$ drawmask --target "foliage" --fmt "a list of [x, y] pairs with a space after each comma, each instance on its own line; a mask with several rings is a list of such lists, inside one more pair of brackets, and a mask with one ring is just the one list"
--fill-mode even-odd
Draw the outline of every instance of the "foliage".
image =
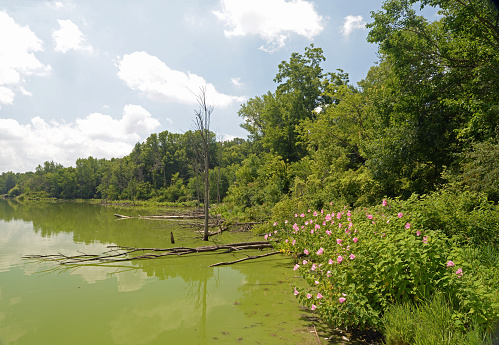
[[486, 196], [482, 194], [464, 190], [451, 190], [444, 189], [427, 195], [420, 196], [414, 195], [405, 202], [400, 202], [396, 205], [405, 212], [409, 212], [413, 214], [419, 225], [424, 229], [438, 230], [444, 233], [448, 238], [453, 237], [461, 243], [477, 245], [490, 244], [499, 249], [499, 213], [496, 207], [490, 203]]
[[449, 170], [446, 177], [458, 188], [468, 188], [473, 191], [485, 193], [489, 199], [498, 202], [499, 200], [499, 143], [497, 139], [480, 142], [475, 142], [472, 147], [462, 152], [458, 157], [459, 169], [456, 171]]
[[[331, 209], [304, 212], [296, 210], [294, 217], [275, 220], [273, 230], [264, 237], [268, 239], [279, 238], [275, 246], [283, 252], [294, 257], [297, 262], [294, 269], [299, 271], [312, 287], [307, 290], [299, 290], [295, 288], [294, 292], [303, 304], [315, 311], [324, 320], [337, 327], [368, 327], [381, 328], [383, 314], [392, 304], [415, 303], [440, 291], [451, 297], [452, 319], [456, 327], [464, 329], [474, 322], [490, 327], [499, 316], [499, 296], [496, 289], [498, 272], [496, 262], [483, 262], [477, 259], [482, 256], [475, 254], [473, 261], [470, 254], [473, 247], [462, 246], [455, 238], [447, 237], [444, 232], [426, 228], [420, 223], [418, 211], [414, 205], [411, 212], [398, 208], [389, 201], [384, 201], [384, 205], [350, 211], [347, 207], [333, 213]], [[494, 248], [490, 258], [497, 258], [497, 248]], [[497, 237], [497, 228], [495, 234], [489, 235]]]
[[[499, 123], [498, 110], [498, 77], [499, 59], [496, 53], [499, 46], [499, 30], [496, 11], [488, 1], [480, 0], [461, 1], [451, 0], [429, 0], [419, 2], [415, 0], [386, 0], [381, 11], [372, 13], [374, 21], [367, 25], [371, 30], [367, 41], [379, 44], [381, 60], [379, 65], [372, 68], [367, 77], [361, 84], [368, 99], [368, 106], [373, 126], [371, 139], [364, 147], [368, 167], [372, 170], [373, 177], [380, 182], [386, 195], [408, 197], [414, 192], [422, 194], [435, 189], [444, 182], [441, 175], [445, 168], [454, 162], [456, 153], [460, 152], [473, 140], [480, 142], [494, 136]], [[418, 2], [422, 7], [433, 6], [439, 8], [440, 19], [430, 22], [419, 15], [413, 7]]]
[[452, 308], [441, 293], [438, 293], [429, 300], [425, 300], [415, 305], [410, 303], [401, 304], [397, 304], [390, 307], [383, 316], [382, 321], [384, 331], [385, 339], [387, 345], [411, 345], [436, 344], [477, 345], [492, 344], [490, 337], [480, 329], [478, 325], [472, 325], [471, 331], [464, 331], [460, 328], [456, 326], [452, 319]]

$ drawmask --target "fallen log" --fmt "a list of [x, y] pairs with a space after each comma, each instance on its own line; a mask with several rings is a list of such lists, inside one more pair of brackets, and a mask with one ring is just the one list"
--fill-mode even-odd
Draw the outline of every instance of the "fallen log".
[[203, 219], [205, 215], [159, 215], [145, 216], [141, 216], [135, 217], [118, 214], [115, 214], [116, 217], [124, 219]]
[[[43, 261], [51, 261], [56, 262], [62, 265], [77, 265], [106, 263], [137, 260], [142, 259], [152, 259], [174, 255], [179, 256], [191, 254], [218, 251], [223, 250], [223, 253], [230, 253], [235, 251], [250, 250], [259, 250], [272, 247], [272, 243], [265, 241], [253, 241], [251, 242], [241, 242], [237, 243], [203, 246], [195, 248], [184, 247], [162, 248], [141, 248], [117, 246], [107, 246], [110, 250], [101, 254], [91, 254], [81, 253], [77, 255], [65, 255], [60, 253], [45, 255], [27, 255], [22, 257], [25, 259]], [[252, 257], [254, 258], [261, 257], [274, 254], [267, 253], [261, 256]], [[248, 257], [243, 260], [236, 260], [236, 262], [248, 260]], [[141, 252], [147, 253], [136, 255], [132, 255]]]
[[221, 262], [214, 264], [213, 264], [208, 267], [212, 267], [224, 265], [228, 265], [244, 261], [254, 259], [260, 258], [272, 255], [278, 254], [281, 252], [275, 251], [273, 252], [271, 252], [264, 254], [256, 256], [249, 256], [249, 255], [245, 258], [240, 259], [228, 262]]

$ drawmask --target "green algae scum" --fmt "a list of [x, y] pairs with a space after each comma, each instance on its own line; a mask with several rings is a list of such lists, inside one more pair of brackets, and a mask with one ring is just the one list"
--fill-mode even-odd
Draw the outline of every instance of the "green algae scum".
[[[151, 344], [319, 344], [318, 336], [313, 332], [313, 324], [318, 325], [312, 313], [302, 309], [292, 294], [291, 284], [300, 284], [300, 279], [296, 277], [289, 258], [278, 255], [228, 266], [208, 268], [210, 264], [242, 258], [245, 254], [208, 254], [104, 264], [66, 267], [53, 262], [41, 262], [23, 259], [22, 255], [39, 254], [98, 254], [106, 251], [108, 245], [164, 248], [170, 246], [170, 231], [175, 234], [176, 246], [196, 247], [207, 244], [197, 239], [193, 230], [171, 221], [134, 219], [117, 220], [113, 213], [140, 212], [86, 204], [64, 203], [20, 203], [0, 199], [0, 344], [30, 345], [35, 344], [67, 345], [110, 344], [130, 345]], [[215, 239], [218, 243], [255, 240], [250, 233], [224, 234]], [[321, 339], [324, 344], [329, 340]]]

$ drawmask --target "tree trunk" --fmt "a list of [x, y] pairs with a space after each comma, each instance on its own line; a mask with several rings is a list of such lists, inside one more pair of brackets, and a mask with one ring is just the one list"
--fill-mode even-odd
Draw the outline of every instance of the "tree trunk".
[[208, 241], [208, 237], [209, 229], [208, 231], [209, 211], [209, 155], [208, 130], [206, 129], [205, 138], [205, 153], [204, 158], [205, 172], [204, 181], [205, 179], [204, 188], [204, 210], [205, 216], [204, 229], [204, 233], [203, 240]]

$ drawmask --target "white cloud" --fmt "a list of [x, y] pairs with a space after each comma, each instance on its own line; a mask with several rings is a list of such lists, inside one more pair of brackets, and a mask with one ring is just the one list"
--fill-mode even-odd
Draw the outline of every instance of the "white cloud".
[[4, 11], [0, 11], [0, 32], [5, 34], [0, 34], [0, 109], [2, 104], [12, 104], [16, 93], [19, 92], [26, 95], [31, 95], [25, 90], [26, 78], [32, 75], [47, 75], [51, 70], [50, 66], [42, 64], [35, 56], [34, 52], [43, 51], [43, 42], [30, 30], [28, 26], [23, 27], [19, 25]]
[[266, 40], [267, 44], [259, 48], [268, 52], [272, 52], [279, 49], [284, 46], [286, 39], [293, 33], [311, 39], [320, 34], [323, 29], [323, 17], [317, 13], [312, 2], [301, 0], [294, 0], [290, 1], [280, 0], [221, 0], [222, 11], [212, 11], [229, 29], [224, 31], [225, 37], [256, 35]]
[[65, 1], [61, 1], [49, 2], [47, 5], [52, 8], [56, 10], [69, 10], [73, 8], [74, 6], [71, 2], [70, 0], [63, 0]]
[[244, 83], [241, 82], [241, 78], [231, 78], [231, 81], [233, 85], [237, 87], [241, 87], [244, 86]]
[[60, 26], [60, 29], [53, 32], [52, 36], [56, 44], [55, 51], [63, 53], [66, 53], [71, 50], [80, 51], [86, 52], [91, 54], [94, 51], [92, 46], [87, 42], [85, 37], [76, 24], [75, 24], [70, 20], [57, 20]]
[[231, 141], [239, 137], [237, 136], [227, 134], [223, 134], [222, 141], [225, 142]]
[[348, 37], [354, 29], [364, 29], [366, 24], [366, 23], [361, 15], [355, 16], [349, 15], [345, 17], [345, 20], [343, 26], [341, 30], [343, 34], [344, 37]]
[[56, 9], [70, 9], [74, 7], [70, 1], [62, 1], [64, 2], [59, 1], [55, 3], [55, 4]]
[[208, 102], [211, 105], [223, 107], [228, 106], [234, 102], [243, 102], [246, 98], [223, 94], [217, 91], [212, 83], [207, 83], [202, 77], [189, 72], [185, 73], [171, 69], [163, 62], [159, 58], [152, 56], [145, 52], [136, 52], [126, 55], [118, 61], [118, 76], [132, 89], [140, 91], [143, 96], [154, 101], [167, 102], [177, 102], [187, 104], [197, 104], [196, 96], [201, 87], [206, 87], [206, 94]]
[[78, 119], [73, 123], [58, 122], [54, 121], [48, 123], [40, 117], [34, 117], [30, 123], [24, 125], [13, 119], [0, 119], [0, 148], [0, 172], [10, 171], [19, 172], [34, 171], [37, 165], [47, 161], [54, 161], [68, 167], [74, 165], [76, 159], [91, 156], [98, 158], [104, 158], [121, 157], [130, 153], [135, 143], [140, 141], [142, 137], [148, 135], [160, 126], [160, 122], [141, 106], [128, 104], [124, 108], [122, 119], [115, 119], [108, 115], [93, 113], [82, 119]]

